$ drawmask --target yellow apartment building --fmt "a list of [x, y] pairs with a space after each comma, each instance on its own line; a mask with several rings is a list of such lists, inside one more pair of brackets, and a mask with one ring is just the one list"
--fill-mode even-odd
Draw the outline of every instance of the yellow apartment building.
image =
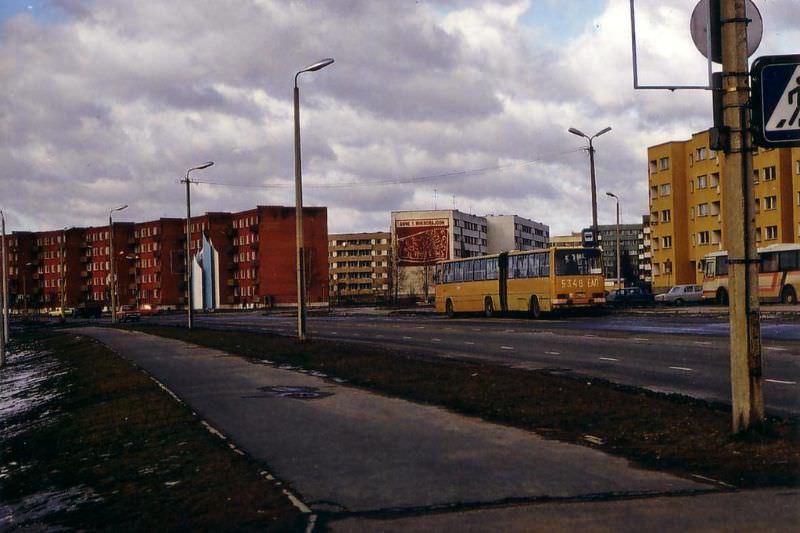
[[[648, 171], [650, 216], [652, 232], [652, 274], [654, 291], [662, 291], [676, 284], [694, 283], [703, 280], [698, 268], [700, 259], [710, 252], [725, 249], [724, 232], [722, 219], [723, 205], [721, 186], [724, 182], [724, 154], [710, 150], [708, 131], [694, 133], [689, 140], [664, 143], [648, 148]], [[754, 187], [756, 222], [756, 238], [759, 246], [783, 242], [800, 242], [800, 149], [759, 149], [755, 151], [752, 181]]]

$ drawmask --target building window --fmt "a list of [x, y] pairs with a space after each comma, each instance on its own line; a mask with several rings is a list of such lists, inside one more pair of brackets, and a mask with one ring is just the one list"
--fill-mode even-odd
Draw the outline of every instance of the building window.
[[777, 226], [775, 225], [773, 226], [767, 226], [765, 229], [765, 240], [774, 240], [778, 238], [778, 233]]
[[[653, 173], [657, 171], [657, 161], [652, 159], [649, 163], [649, 169], [651, 173]], [[798, 168], [800, 168], [800, 160], [798, 163]], [[797, 172], [800, 173], [800, 170]]]
[[667, 249], [671, 248], [672, 242], [672, 237], [670, 236], [666, 236], [662, 237], [662, 248]]
[[669, 196], [671, 193], [671, 184], [667, 183], [668, 184], [662, 184], [660, 187], [660, 196]]
[[703, 189], [707, 188], [707, 175], [702, 175], [697, 177], [697, 188], [699, 189]]
[[709, 186], [711, 187], [718, 187], [719, 185], [719, 173], [714, 173], [710, 175]]
[[661, 216], [660, 221], [666, 223], [671, 221], [671, 211], [669, 210], [665, 210], [661, 211]]
[[764, 181], [768, 181], [775, 180], [776, 178], [776, 169], [775, 165], [770, 167], [764, 167], [763, 172], [764, 176], [763, 177]]
[[657, 198], [658, 196], [658, 187], [656, 186], [651, 186], [650, 189], [650, 194], [651, 200]]
[[765, 202], [765, 210], [772, 210], [776, 209], [777, 205], [777, 197], [775, 196], [768, 196], [764, 198]]
[[759, 213], [760, 211], [760, 199], [758, 198], [754, 198], [754, 207], [755, 213]]
[[794, 163], [796, 163], [795, 168], [795, 173], [798, 175], [800, 175], [800, 160], [798, 160]]
[[665, 170], [669, 169], [669, 157], [664, 157], [659, 159], [659, 170]]
[[709, 213], [709, 205], [706, 203], [702, 203], [697, 206], [698, 210], [697, 209], [698, 216], [707, 216]]
[[696, 150], [696, 159], [697, 161], [701, 161], [707, 159], [707, 148], [705, 147], [701, 147]]
[[698, 243], [701, 245], [705, 245], [709, 244], [710, 240], [710, 236], [709, 231], [702, 231], [698, 233]]
[[753, 182], [754, 184], [758, 184], [760, 182], [759, 175], [759, 170], [757, 169], [753, 169]]

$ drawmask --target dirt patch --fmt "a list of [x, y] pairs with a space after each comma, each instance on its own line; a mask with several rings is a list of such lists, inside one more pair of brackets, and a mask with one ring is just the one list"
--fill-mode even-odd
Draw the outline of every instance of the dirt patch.
[[424, 403], [440, 405], [461, 413], [534, 431], [546, 437], [596, 447], [612, 454], [625, 457], [645, 466], [689, 476], [704, 476], [738, 487], [797, 486], [800, 481], [800, 422], [770, 417], [761, 428], [744, 435], [732, 436], [729, 407], [677, 395], [662, 394], [594, 379], [579, 379], [547, 371], [522, 370], [493, 364], [442, 360], [423, 353], [413, 353], [364, 345], [317, 341], [301, 344], [290, 338], [249, 332], [140, 326], [134, 329], [178, 339], [275, 364], [297, 366], [385, 394]]
[[[39, 394], [56, 390], [47, 400], [0, 421], [0, 453], [4, 464], [0, 486], [0, 527], [103, 529], [116, 530], [260, 530], [293, 531], [304, 529], [305, 517], [291, 505], [281, 489], [262, 475], [263, 466], [233, 452], [224, 441], [208, 433], [188, 408], [176, 402], [145, 375], [96, 342], [72, 335], [52, 334], [39, 330], [36, 335], [16, 341], [41, 360], [53, 361], [60, 370], [50, 379], [34, 384]], [[13, 373], [15, 364], [24, 362], [12, 360], [6, 370]], [[15, 427], [15, 432], [6, 433], [6, 427]]]

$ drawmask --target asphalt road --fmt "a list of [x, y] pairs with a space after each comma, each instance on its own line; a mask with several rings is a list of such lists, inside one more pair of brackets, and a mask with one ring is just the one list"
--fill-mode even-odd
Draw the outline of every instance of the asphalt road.
[[[487, 319], [475, 317], [448, 319], [438, 316], [311, 316], [307, 322], [311, 338], [345, 340], [422, 350], [436, 356], [487, 360], [529, 369], [549, 369], [556, 372], [603, 378], [614, 382], [729, 403], [729, 365], [727, 323], [723, 320], [697, 316], [614, 315], [596, 317], [572, 316], [536, 321], [518, 318]], [[800, 409], [800, 322], [790, 319], [772, 319], [762, 323], [765, 399], [768, 413], [797, 416]], [[262, 315], [257, 313], [226, 313], [196, 316], [197, 326], [267, 331], [290, 336], [294, 334], [296, 322], [293, 316]], [[162, 323], [182, 323], [186, 318], [178, 314], [144, 319]]]

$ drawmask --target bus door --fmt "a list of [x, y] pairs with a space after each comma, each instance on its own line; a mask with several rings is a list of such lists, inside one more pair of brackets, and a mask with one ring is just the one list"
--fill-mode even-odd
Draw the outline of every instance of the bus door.
[[500, 310], [506, 313], [508, 309], [507, 296], [508, 263], [508, 254], [505, 252], [498, 255], [498, 270], [499, 290]]

